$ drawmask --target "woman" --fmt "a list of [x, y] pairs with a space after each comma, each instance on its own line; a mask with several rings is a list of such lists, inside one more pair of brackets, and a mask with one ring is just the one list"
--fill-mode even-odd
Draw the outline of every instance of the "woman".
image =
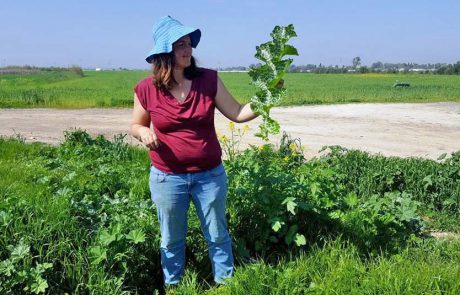
[[201, 229], [207, 241], [215, 282], [222, 283], [233, 274], [233, 258], [230, 238], [227, 229], [225, 217], [225, 206], [227, 186], [227, 179], [221, 159], [221, 149], [216, 135], [214, 123], [214, 113], [215, 107], [229, 119], [235, 122], [246, 122], [256, 117], [248, 104], [240, 105], [227, 90], [215, 71], [196, 67], [191, 48], [196, 48], [200, 40], [201, 30], [183, 26], [179, 21], [168, 16], [160, 19], [153, 28], [154, 47], [146, 59], [153, 67], [153, 75], [139, 82], [135, 88], [133, 116], [131, 128], [132, 135], [150, 149], [149, 154], [152, 163], [149, 182], [152, 200], [156, 205], [161, 231], [161, 258], [165, 284], [172, 285], [179, 283], [184, 271], [185, 257], [185, 240], [187, 228], [187, 213], [191, 199], [194, 203], [201, 225]]

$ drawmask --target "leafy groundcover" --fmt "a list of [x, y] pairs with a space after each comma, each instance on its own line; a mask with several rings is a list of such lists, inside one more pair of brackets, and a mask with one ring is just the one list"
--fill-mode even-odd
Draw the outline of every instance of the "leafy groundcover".
[[[191, 208], [187, 241], [187, 274], [175, 294], [244, 294], [286, 293], [295, 294], [349, 291], [391, 293], [407, 290], [448, 293], [459, 291], [459, 271], [460, 246], [458, 242], [439, 243], [425, 237], [425, 212], [446, 214], [452, 219], [458, 218], [459, 154], [455, 153], [440, 161], [388, 158], [331, 146], [322, 157], [309, 160], [304, 159], [300, 143], [285, 136], [279, 146], [267, 145], [252, 147], [225, 160], [229, 186], [227, 205], [228, 224], [234, 243], [237, 266], [235, 276], [227, 286], [213, 287], [206, 243], [201, 234], [198, 219]], [[26, 144], [20, 139], [0, 139], [0, 294], [48, 293], [53, 294], [150, 294], [163, 291], [159, 252], [160, 235], [155, 209], [150, 199], [148, 188], [149, 163], [146, 151], [125, 145], [122, 135], [110, 141], [100, 136], [93, 138], [82, 130], [66, 132], [62, 145]], [[386, 281], [378, 281], [377, 276], [382, 276]]]

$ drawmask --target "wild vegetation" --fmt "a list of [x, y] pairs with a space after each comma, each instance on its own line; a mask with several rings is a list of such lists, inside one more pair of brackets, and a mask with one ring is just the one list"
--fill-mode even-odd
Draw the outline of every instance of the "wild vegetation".
[[[426, 235], [428, 230], [448, 230], [459, 233], [460, 152], [455, 153], [437, 161], [409, 158], [387, 158], [331, 146], [323, 156], [309, 160], [303, 158], [300, 142], [285, 136], [279, 146], [265, 145], [240, 152], [236, 148], [236, 140], [223, 139], [222, 144], [227, 155], [225, 162], [229, 183], [227, 217], [237, 259], [236, 275], [226, 286], [212, 286], [205, 242], [201, 235], [198, 220], [191, 209], [189, 219], [187, 274], [175, 294], [299, 294], [312, 293], [455, 294], [460, 291], [460, 239], [437, 240]], [[0, 140], [0, 293], [23, 294], [27, 293], [148, 294], [162, 291], [159, 252], [159, 230], [155, 209], [150, 199], [148, 188], [149, 161], [145, 150], [125, 145], [122, 134], [109, 141], [102, 137], [92, 138], [83, 130], [68, 131], [62, 145], [25, 144], [21, 138]], [[236, 138], [243, 133], [231, 125]]]

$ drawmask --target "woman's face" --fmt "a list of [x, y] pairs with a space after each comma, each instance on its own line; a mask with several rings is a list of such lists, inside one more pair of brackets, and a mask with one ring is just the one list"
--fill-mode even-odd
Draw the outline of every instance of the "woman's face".
[[179, 68], [183, 69], [189, 67], [191, 64], [192, 51], [191, 40], [189, 35], [186, 35], [174, 43], [173, 44], [173, 51], [175, 59], [175, 64], [173, 65], [177, 68]]

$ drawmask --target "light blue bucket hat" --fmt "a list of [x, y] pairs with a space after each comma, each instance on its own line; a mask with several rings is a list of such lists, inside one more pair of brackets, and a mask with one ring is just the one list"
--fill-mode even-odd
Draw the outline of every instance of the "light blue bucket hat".
[[169, 16], [166, 16], [161, 18], [158, 22], [154, 24], [152, 31], [154, 42], [154, 47], [149, 53], [146, 59], [147, 63], [151, 63], [154, 58], [154, 55], [164, 53], [169, 53], [173, 51], [172, 46], [174, 42], [175, 42], [184, 36], [189, 35], [191, 39], [191, 44], [192, 48], [196, 48], [200, 40], [201, 36], [201, 30], [193, 28], [184, 26], [178, 21]]

